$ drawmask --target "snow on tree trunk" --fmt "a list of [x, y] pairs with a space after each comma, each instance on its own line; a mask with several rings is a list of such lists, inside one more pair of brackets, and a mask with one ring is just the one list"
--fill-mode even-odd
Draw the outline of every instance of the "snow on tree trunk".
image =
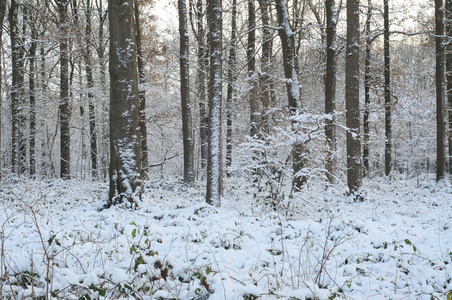
[[336, 150], [336, 131], [335, 120], [336, 98], [336, 33], [337, 17], [335, 11], [334, 0], [325, 0], [326, 10], [326, 19], [327, 23], [326, 34], [326, 63], [325, 86], [325, 113], [330, 115], [332, 119], [327, 119], [325, 126], [325, 133], [327, 144], [326, 167], [328, 179], [330, 183], [334, 183], [336, 174], [336, 158], [334, 157]]
[[367, 14], [366, 25], [366, 42], [365, 55], [364, 86], [365, 96], [363, 118], [363, 176], [367, 176], [370, 168], [369, 165], [369, 141], [370, 137], [369, 132], [369, 116], [371, 107], [370, 106], [370, 100], [371, 68], [370, 64], [371, 54], [371, 39], [370, 35], [372, 10], [372, 4], [371, 0], [368, 0]]
[[360, 131], [359, 91], [359, 0], [347, 0], [347, 24], [346, 59], [346, 86], [345, 97], [346, 102], [347, 152], [347, 181], [350, 194], [357, 194], [362, 184], [362, 171], [361, 154]]
[[210, 60], [210, 70], [209, 111], [209, 136], [207, 164], [207, 179], [206, 202], [216, 206], [221, 206], [222, 178], [222, 152], [221, 148], [222, 130], [222, 39], [222, 0], [208, 0], [208, 6], [209, 39], [210, 49], [209, 47]]
[[187, 23], [186, 0], [179, 0], [178, 3], [179, 23], [180, 45], [180, 74], [181, 84], [180, 88], [181, 96], [183, 143], [184, 158], [183, 177], [184, 184], [189, 185], [193, 184], [194, 176], [193, 169], [194, 165], [193, 161], [194, 157], [193, 152], [192, 121], [192, 117], [190, 97], [189, 70], [189, 39], [187, 27]]
[[108, 12], [109, 16], [110, 40], [109, 62], [110, 84], [110, 163], [109, 178], [110, 184], [108, 205], [124, 204], [133, 207], [141, 200], [142, 189], [139, 121], [139, 104], [138, 81], [135, 34], [134, 30], [133, 9], [132, 0], [109, 0]]
[[390, 67], [390, 52], [389, 35], [390, 37], [389, 28], [389, 5], [388, 0], [384, 0], [384, 67], [384, 80], [385, 82], [384, 87], [385, 109], [385, 175], [388, 176], [390, 175], [392, 164], [392, 137], [391, 114], [391, 98]]
[[445, 175], [445, 135], [444, 112], [444, 42], [442, 36], [444, 32], [444, 9], [443, 0], [435, 0], [435, 19], [436, 35], [435, 39], [436, 43], [436, 97], [437, 131], [437, 150], [436, 173], [436, 180], [438, 181], [444, 179]]
[[[0, 0], [0, 45], [4, 45], [2, 44], [3, 38], [3, 23], [6, 10], [6, 0]], [[2, 106], [1, 104], [2, 96], [2, 50], [0, 47], [0, 111], [2, 111]], [[1, 136], [2, 129], [2, 122], [1, 113], [0, 115], [0, 151], [1, 153], [2, 135]], [[0, 180], [2, 176], [1, 172], [2, 168], [0, 161]]]

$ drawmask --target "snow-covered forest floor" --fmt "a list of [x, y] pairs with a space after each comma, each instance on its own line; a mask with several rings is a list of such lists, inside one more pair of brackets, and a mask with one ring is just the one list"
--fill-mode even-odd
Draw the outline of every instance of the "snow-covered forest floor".
[[0, 299], [297, 299], [452, 299], [452, 186], [447, 183], [436, 184], [432, 178], [421, 180], [371, 180], [364, 183], [364, 202], [356, 203], [336, 189], [325, 190], [321, 187], [309, 186], [306, 191], [283, 199], [278, 212], [267, 203], [265, 190], [256, 194], [254, 187], [239, 180], [227, 182], [221, 208], [211, 207], [203, 202], [204, 187], [186, 189], [174, 180], [147, 181], [144, 201], [136, 211], [118, 208], [102, 209], [107, 193], [106, 184], [58, 180], [38, 181], [4, 178], [0, 186], [0, 228], [1, 242]]

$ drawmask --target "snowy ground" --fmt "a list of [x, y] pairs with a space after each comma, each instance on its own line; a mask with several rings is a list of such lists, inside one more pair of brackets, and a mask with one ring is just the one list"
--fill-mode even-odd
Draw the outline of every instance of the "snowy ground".
[[107, 187], [102, 184], [71, 181], [31, 181], [4, 179], [0, 186], [0, 228], [1, 242], [0, 299], [59, 298], [64, 299], [313, 299], [452, 299], [452, 187], [448, 184], [436, 185], [433, 180], [380, 182], [374, 180], [365, 183], [365, 202], [356, 204], [337, 191], [325, 191], [313, 187], [289, 200], [285, 198], [286, 208], [278, 213], [265, 204], [265, 192], [255, 194], [253, 187], [231, 181], [227, 183], [222, 208], [213, 208], [203, 202], [203, 188], [184, 189], [178, 184], [166, 182], [147, 182], [145, 200], [137, 211], [114, 208], [99, 211], [105, 201]]

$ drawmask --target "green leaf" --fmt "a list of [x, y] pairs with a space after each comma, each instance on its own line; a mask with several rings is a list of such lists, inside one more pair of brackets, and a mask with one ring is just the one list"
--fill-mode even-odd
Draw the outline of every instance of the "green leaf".
[[452, 300], [452, 290], [448, 292], [447, 296], [447, 300]]
[[136, 236], [137, 229], [135, 229], [137, 228], [133, 229], [132, 233], [132, 237], [135, 238]]

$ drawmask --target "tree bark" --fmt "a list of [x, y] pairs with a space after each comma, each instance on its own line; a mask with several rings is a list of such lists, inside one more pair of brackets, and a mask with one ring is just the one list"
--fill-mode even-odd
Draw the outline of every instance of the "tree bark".
[[192, 116], [190, 96], [189, 69], [189, 38], [187, 25], [188, 25], [187, 19], [186, 2], [185, 0], [178, 0], [179, 27], [180, 41], [180, 76], [181, 84], [180, 88], [181, 96], [182, 121], [183, 143], [184, 158], [183, 175], [183, 182], [187, 185], [192, 185], [194, 180], [194, 163], [193, 161], [194, 157], [193, 153], [194, 149], [193, 145], [192, 128]]
[[272, 67], [271, 57], [272, 55], [272, 31], [270, 27], [269, 5], [267, 0], [259, 0], [259, 4], [261, 13], [261, 20], [263, 28], [262, 32], [262, 36], [263, 42], [262, 41], [261, 60], [261, 72], [260, 76], [261, 96], [262, 107], [261, 112], [261, 130], [263, 134], [269, 134], [268, 113], [272, 97], [271, 93], [272, 93], [270, 78], [270, 74]]
[[70, 145], [71, 147], [70, 138], [70, 123], [71, 113], [69, 101], [69, 60], [68, 55], [69, 51], [68, 42], [68, 28], [67, 20], [68, 22], [67, 12], [68, 0], [61, 0], [57, 2], [59, 17], [59, 25], [60, 35], [59, 39], [60, 61], [60, 103], [59, 107], [60, 129], [60, 177], [63, 179], [70, 179], [71, 174], [70, 171]]
[[444, 79], [444, 43], [443, 39], [444, 29], [444, 6], [442, 0], [435, 0], [435, 21], [436, 35], [435, 39], [436, 45], [436, 86], [437, 132], [437, 145], [436, 178], [437, 182], [445, 178], [445, 135], [444, 112], [444, 89], [443, 85]]
[[133, 208], [140, 202], [142, 193], [141, 160], [139, 122], [139, 100], [136, 49], [136, 36], [134, 28], [133, 9], [132, 0], [108, 0], [110, 39], [109, 63], [110, 83], [110, 146], [109, 197], [108, 206], [122, 204]]
[[236, 91], [236, 79], [237, 77], [236, 72], [237, 56], [236, 49], [237, 45], [236, 41], [237, 31], [237, 0], [233, 0], [232, 4], [231, 21], [231, 40], [229, 48], [228, 66], [228, 70], [227, 74], [228, 80], [226, 107], [226, 119], [227, 117], [226, 126], [226, 165], [227, 171], [226, 173], [229, 178], [231, 175], [229, 169], [232, 165], [232, 132], [233, 134], [232, 125], [232, 107], [233, 99], [235, 95]]
[[88, 99], [89, 121], [89, 128], [91, 160], [91, 173], [92, 179], [99, 179], [100, 175], [98, 171], [98, 150], [97, 143], [96, 114], [95, 97], [93, 92], [94, 84], [94, 79], [92, 65], [91, 41], [92, 27], [91, 23], [92, 11], [92, 7], [91, 0], [87, 0], [86, 3], [85, 19], [86, 17], [85, 31], [84, 60], [86, 77], [88, 92]]
[[29, 93], [30, 117], [29, 122], [30, 130], [29, 153], [30, 176], [34, 176], [36, 172], [36, 91], [35, 87], [36, 69], [35, 71], [37, 44], [38, 34], [35, 25], [31, 23], [31, 43], [29, 53]]
[[[0, 0], [0, 45], [2, 45], [3, 41], [3, 24], [4, 18], [6, 11], [6, 0]], [[2, 104], [1, 106], [2, 100], [2, 55], [2, 49], [0, 46], [0, 113], [2, 110]], [[0, 151], [1, 153], [2, 136], [1, 131], [2, 133], [2, 122], [1, 113], [0, 115]], [[2, 169], [1, 160], [0, 162], [0, 181], [2, 177]]]
[[361, 154], [360, 131], [359, 91], [359, 0], [347, 0], [347, 23], [346, 68], [346, 119], [347, 135], [346, 133], [347, 147], [347, 178], [349, 193], [358, 199], [358, 194], [362, 184], [362, 171]]
[[208, 64], [208, 50], [206, 49], [205, 38], [205, 32], [203, 22], [203, 16], [204, 12], [202, 0], [197, 0], [196, 7], [196, 17], [197, 39], [198, 48], [197, 55], [197, 89], [199, 105], [200, 129], [200, 153], [201, 157], [200, 161], [201, 169], [205, 169], [207, 164], [208, 148], [208, 120], [209, 120], [206, 102], [206, 80]]
[[328, 180], [332, 185], [335, 181], [336, 171], [336, 160], [335, 156], [336, 148], [336, 128], [335, 121], [336, 99], [336, 35], [337, 17], [335, 11], [335, 5], [334, 0], [326, 0], [325, 3], [327, 27], [326, 30], [326, 63], [325, 86], [325, 113], [332, 117], [326, 121], [325, 128], [325, 133], [327, 145], [326, 167]]
[[368, 0], [367, 16], [366, 23], [366, 41], [365, 56], [364, 85], [365, 95], [363, 119], [363, 176], [367, 176], [369, 172], [370, 168], [369, 163], [369, 125], [370, 103], [370, 90], [371, 72], [370, 68], [371, 50], [371, 42], [370, 31], [372, 11], [372, 5], [371, 0]]
[[[288, 16], [286, 0], [276, 0], [276, 8], [279, 26], [279, 35], [281, 40], [283, 56], [283, 62], [286, 85], [289, 105], [289, 108], [292, 115], [298, 114], [301, 107], [299, 99], [299, 86], [296, 65], [297, 58], [295, 53], [294, 42], [294, 33], [290, 27]], [[304, 153], [304, 144], [293, 145], [295, 146], [292, 152], [293, 174], [294, 177], [292, 185], [294, 190], [300, 190], [307, 180], [306, 176], [300, 175], [299, 172], [304, 168], [305, 162], [303, 157]]]
[[385, 108], [385, 175], [389, 177], [392, 167], [392, 160], [391, 156], [392, 152], [392, 135], [391, 112], [392, 103], [391, 98], [390, 68], [390, 48], [389, 39], [390, 35], [389, 28], [389, 0], [384, 0], [384, 79], [385, 83], [384, 86]]
[[[448, 113], [448, 160], [448, 170], [449, 174], [452, 174], [452, 45], [450, 42], [446, 44], [446, 63], [447, 85], [446, 89], [447, 91]], [[445, 0], [446, 18], [445, 28], [446, 34], [449, 39], [452, 37], [452, 0]]]
[[222, 105], [221, 101], [222, 95], [222, 0], [208, 0], [208, 6], [207, 10], [209, 29], [209, 54], [210, 58], [209, 99], [209, 136], [207, 164], [207, 179], [206, 202], [212, 205], [221, 206], [222, 180], [222, 153], [221, 149], [222, 131]]
[[145, 75], [144, 66], [141, 47], [141, 24], [140, 17], [139, 4], [140, 0], [134, 0], [134, 9], [136, 28], [137, 55], [138, 70], [139, 80], [139, 88], [140, 110], [140, 130], [141, 146], [142, 164], [142, 168], [143, 176], [146, 177], [146, 172], [149, 164], [148, 159], [147, 131], [146, 108], [146, 97], [145, 95], [146, 91], [144, 85], [146, 82]]
[[250, 137], [257, 137], [259, 134], [260, 120], [260, 116], [258, 94], [258, 88], [255, 71], [256, 71], [255, 49], [256, 37], [255, 27], [256, 23], [255, 10], [254, 0], [248, 0], [248, 31], [247, 52], [246, 50], [247, 58], [247, 65], [249, 89], [250, 115]]

